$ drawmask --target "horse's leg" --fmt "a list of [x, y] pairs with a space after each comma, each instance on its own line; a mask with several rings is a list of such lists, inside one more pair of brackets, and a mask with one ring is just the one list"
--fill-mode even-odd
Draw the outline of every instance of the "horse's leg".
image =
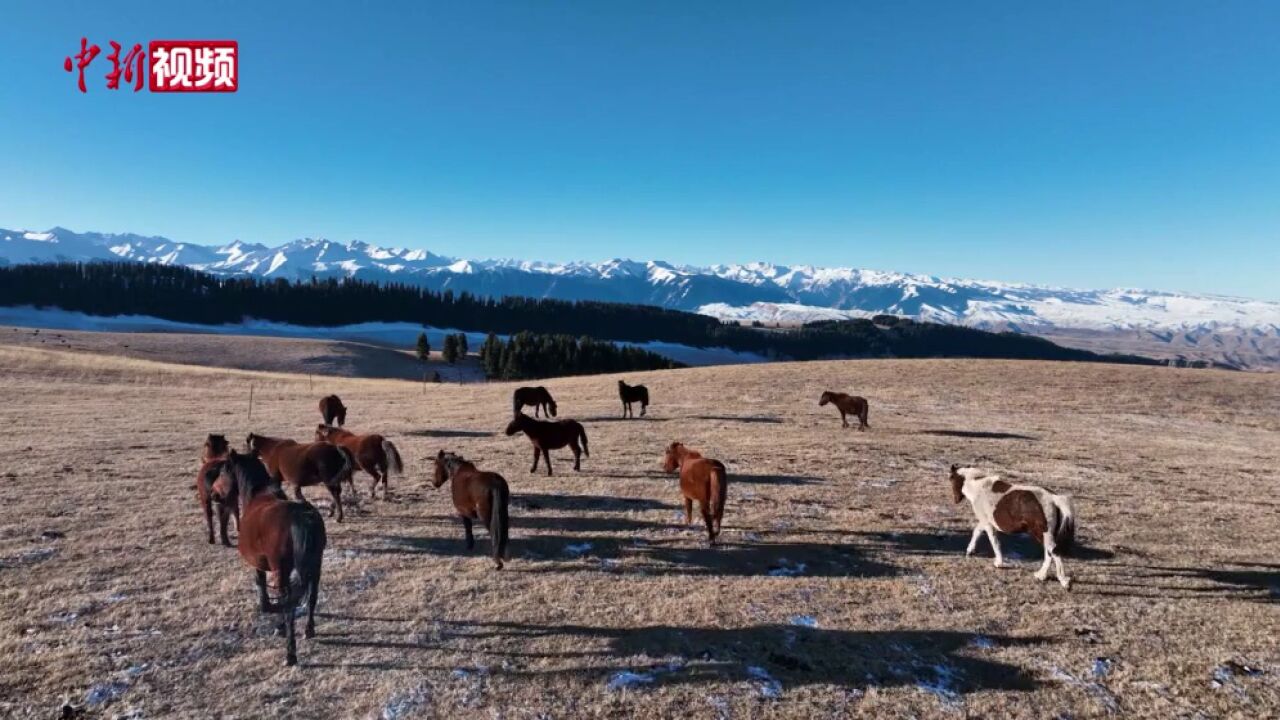
[[994, 566], [1000, 568], [1005, 567], [1004, 560], [995, 530], [988, 525], [985, 529], [988, 539], [992, 547], [995, 557]]
[[287, 647], [286, 662], [286, 666], [293, 666], [297, 664], [295, 630], [295, 619], [292, 607], [284, 606], [284, 623]]
[[1040, 581], [1047, 580], [1052, 561], [1053, 549], [1051, 533], [1046, 532], [1043, 539], [1044, 551], [1043, 561], [1041, 566], [1034, 574], [1035, 578]]
[[332, 516], [335, 509], [337, 513], [337, 520], [340, 524], [344, 519], [344, 510], [341, 498], [342, 487], [341, 486], [341, 479], [336, 482], [326, 486], [331, 495], [333, 505], [330, 510], [330, 516]]
[[1056, 578], [1065, 589], [1070, 590], [1073, 582], [1072, 578], [1066, 574], [1061, 556], [1057, 551], [1056, 546], [1053, 555], [1053, 560], [1055, 567]]
[[685, 522], [686, 526], [690, 525], [692, 521], [693, 499], [686, 497], [684, 499], [684, 504], [686, 521]]
[[[214, 537], [212, 515], [212, 503], [207, 497], [202, 499], [203, 512], [205, 517], [207, 528], [207, 539], [209, 544], [214, 544]], [[224, 541], [225, 539], [225, 523], [224, 525]]]
[[262, 612], [269, 612], [269, 599], [267, 591], [267, 581], [266, 572], [261, 570], [256, 570], [256, 581], [259, 592], [260, 608]]
[[310, 584], [308, 602], [308, 619], [304, 631], [304, 636], [309, 639], [314, 637], [315, 633], [315, 623], [314, 619], [316, 606], [318, 599], [321, 569], [320, 563], [317, 563]]
[[533, 464], [530, 471], [532, 473], [536, 472], [539, 462], [541, 451], [535, 444], [533, 451], [533, 455], [534, 459]]
[[642, 407], [641, 414], [642, 417], [646, 415], [647, 411], [647, 403], [642, 403]]
[[573, 452], [574, 458], [574, 471], [580, 471], [580, 465], [581, 449], [576, 439], [570, 442], [571, 451]]
[[224, 504], [220, 503], [218, 509], [219, 516], [220, 534], [221, 543], [227, 547], [231, 547], [228, 537], [227, 531], [231, 513], [230, 509]]
[[849, 427], [847, 420], [846, 414], [842, 409], [841, 412], [842, 427], [847, 428]]
[[970, 542], [966, 550], [966, 556], [972, 556], [976, 549], [977, 544], [983, 532], [983, 525], [978, 525], [974, 528]]
[[547, 476], [552, 476], [552, 470], [551, 463], [549, 455], [549, 449], [543, 446], [542, 452], [546, 467], [547, 472]]
[[700, 503], [700, 507], [707, 530], [709, 545], [716, 545], [716, 534], [714, 526], [714, 521], [710, 507], [710, 500], [704, 503]]
[[473, 522], [471, 518], [466, 516], [462, 516], [462, 520], [464, 528], [465, 538], [465, 545], [467, 550], [473, 550], [475, 544], [473, 530]]

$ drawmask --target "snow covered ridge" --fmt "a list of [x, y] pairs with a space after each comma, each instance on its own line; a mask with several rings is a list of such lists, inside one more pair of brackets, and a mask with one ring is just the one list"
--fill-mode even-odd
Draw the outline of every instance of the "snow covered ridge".
[[486, 295], [510, 295], [647, 304], [703, 313], [724, 319], [785, 324], [887, 313], [990, 330], [1015, 330], [1038, 334], [1067, 330], [1202, 333], [1222, 330], [1256, 332], [1268, 343], [1280, 336], [1280, 303], [1226, 297], [1125, 289], [1081, 290], [856, 269], [758, 263], [689, 267], [658, 261], [621, 261], [555, 263], [525, 260], [469, 260], [436, 255], [425, 250], [308, 238], [273, 247], [236, 241], [215, 248], [132, 234], [79, 233], [56, 227], [44, 232], [0, 229], [0, 265], [59, 261], [126, 260], [185, 266], [216, 274], [274, 278], [353, 277], [376, 282], [394, 281]]

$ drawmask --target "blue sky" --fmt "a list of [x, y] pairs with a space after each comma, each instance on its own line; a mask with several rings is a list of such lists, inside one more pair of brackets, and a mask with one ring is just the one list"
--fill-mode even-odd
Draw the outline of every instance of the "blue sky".
[[[1008, 2], [759, 3], [620, 2], [312, 3], [4, 3], [0, 19], [0, 226], [142, 232], [195, 242], [282, 242], [307, 235], [417, 247], [448, 255], [549, 259], [657, 258], [696, 264], [755, 260], [853, 266], [1088, 287], [1129, 286], [1280, 298], [1280, 2]], [[241, 90], [233, 95], [169, 95], [105, 90], [105, 53], [90, 67], [84, 96], [61, 66], [84, 34], [101, 46], [169, 38], [231, 38], [241, 43]]]

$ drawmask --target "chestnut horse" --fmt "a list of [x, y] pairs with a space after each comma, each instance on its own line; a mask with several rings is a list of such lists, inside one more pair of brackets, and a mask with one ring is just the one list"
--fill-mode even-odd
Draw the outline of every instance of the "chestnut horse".
[[535, 406], [535, 417], [538, 417], [540, 409], [546, 417], [557, 417], [557, 404], [547, 389], [541, 385], [534, 387], [521, 387], [516, 389], [513, 394], [513, 415], [519, 415], [525, 406]]
[[667, 474], [679, 471], [680, 486], [684, 501], [686, 525], [692, 522], [693, 501], [698, 502], [707, 529], [709, 544], [714, 545], [720, 532], [726, 503], [728, 478], [725, 466], [718, 460], [704, 458], [700, 453], [689, 448], [678, 442], [673, 442], [665, 451], [663, 469]]
[[540, 456], [545, 459], [547, 475], [551, 477], [552, 473], [549, 450], [562, 448], [569, 446], [574, 455], [574, 471], [580, 471], [580, 461], [582, 454], [590, 458], [587, 436], [582, 425], [575, 420], [563, 420], [552, 422], [537, 420], [519, 412], [504, 430], [507, 437], [523, 432], [534, 446], [534, 462], [529, 472], [536, 472]]
[[319, 409], [325, 425], [335, 425], [340, 427], [345, 424], [346, 413], [346, 409], [339, 397], [336, 395], [330, 395], [322, 398], [319, 402]]
[[855, 415], [859, 421], [859, 431], [865, 431], [869, 426], [867, 420], [869, 407], [866, 398], [859, 396], [853, 396], [843, 393], [826, 391], [820, 396], [819, 407], [832, 404], [840, 411], [843, 427], [850, 427], [846, 415]]
[[390, 473], [403, 474], [404, 469], [401, 457], [395, 445], [379, 434], [359, 435], [344, 429], [332, 427], [321, 424], [317, 426], [315, 439], [319, 442], [327, 442], [346, 449], [353, 455], [359, 467], [374, 478], [371, 488], [371, 495], [376, 498], [376, 489], [380, 481], [384, 489], [384, 500], [388, 497], [389, 492], [387, 480]]
[[344, 516], [341, 494], [341, 483], [344, 479], [350, 482], [355, 465], [354, 456], [347, 450], [325, 442], [302, 444], [294, 440], [262, 436], [251, 433], [246, 437], [246, 445], [250, 452], [261, 459], [269, 474], [277, 483], [291, 485], [297, 500], [303, 500], [301, 487], [323, 484], [332, 496], [333, 504], [330, 509], [330, 517], [336, 510], [338, 522], [343, 522]]
[[649, 395], [647, 387], [643, 385], [629, 386], [623, 381], [619, 379], [618, 384], [619, 395], [623, 405], [623, 413], [622, 417], [635, 417], [632, 404], [638, 401], [641, 405], [641, 417], [646, 414], [649, 401]]
[[221, 543], [225, 546], [231, 547], [227, 533], [227, 528], [230, 517], [234, 515], [239, 528], [239, 517], [238, 506], [233, 498], [222, 497], [215, 494], [212, 489], [229, 451], [229, 445], [224, 435], [209, 434], [205, 442], [201, 466], [196, 477], [196, 495], [206, 521], [208, 544], [214, 544], [213, 511], [215, 503], [218, 511]]
[[1051, 564], [1061, 585], [1069, 590], [1073, 581], [1064, 571], [1061, 555], [1069, 553], [1074, 543], [1076, 522], [1072, 501], [1068, 496], [1058, 495], [1038, 486], [1010, 484], [996, 475], [989, 475], [975, 468], [951, 465], [950, 477], [953, 500], [957, 503], [968, 498], [977, 520], [966, 554], [972, 556], [981, 535], [986, 534], [994, 552], [996, 568], [1005, 566], [996, 531], [1012, 534], [1024, 532], [1043, 545], [1045, 553], [1042, 565], [1035, 575], [1038, 580], [1047, 580]]
[[[327, 540], [324, 522], [316, 508], [307, 502], [290, 502], [256, 458], [231, 451], [214, 485], [215, 492], [224, 497], [234, 494], [238, 497], [242, 520], [238, 545], [242, 561], [255, 570], [261, 612], [281, 614], [287, 642], [286, 665], [297, 665], [294, 610], [305, 596], [308, 600], [308, 612], [304, 634], [308, 639], [315, 635], [315, 609], [318, 599], [323, 555]], [[273, 573], [280, 599], [271, 604], [267, 590], [267, 572]], [[296, 584], [290, 580], [295, 569], [300, 577]]]
[[488, 530], [491, 540], [493, 558], [498, 570], [504, 568], [503, 559], [508, 557], [507, 548], [509, 537], [509, 488], [504, 478], [498, 473], [478, 471], [474, 464], [453, 453], [446, 453], [441, 449], [436, 457], [432, 485], [439, 489], [447, 480], [451, 485], [452, 500], [464, 527], [467, 550], [474, 549], [473, 521], [479, 520]]

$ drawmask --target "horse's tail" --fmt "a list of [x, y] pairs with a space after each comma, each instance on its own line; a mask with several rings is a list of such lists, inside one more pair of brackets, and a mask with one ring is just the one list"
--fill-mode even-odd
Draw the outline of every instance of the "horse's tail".
[[576, 429], [581, 440], [583, 452], [587, 457], [590, 457], [587, 434], [586, 434], [585, 429], [580, 423], [576, 423]]
[[1057, 510], [1057, 524], [1054, 530], [1055, 551], [1061, 555], [1069, 555], [1075, 545], [1076, 521], [1073, 505], [1069, 497], [1060, 495], [1053, 495], [1052, 501]]
[[491, 510], [489, 530], [494, 559], [500, 569], [502, 566], [502, 559], [506, 556], [509, 531], [509, 490], [505, 485], [495, 483], [490, 490]]
[[299, 604], [319, 578], [323, 555], [327, 540], [324, 524], [319, 512], [309, 505], [302, 505], [302, 510], [290, 514], [290, 532], [293, 563], [300, 580], [295, 584], [290, 577], [280, 577], [280, 583], [284, 592], [283, 597], [275, 604], [268, 602], [266, 611], [277, 613], [292, 612]]
[[382, 443], [382, 447], [388, 461], [388, 472], [396, 474], [403, 474], [404, 469], [401, 457], [397, 449], [393, 443], [384, 439]]
[[343, 464], [334, 475], [329, 480], [326, 485], [330, 482], [340, 486], [344, 479], [348, 481], [354, 489], [353, 478], [353, 474], [356, 467], [356, 460], [353, 452], [341, 445], [335, 445], [335, 447], [343, 459]]
[[642, 407], [646, 407], [649, 403], [649, 393], [647, 387], [643, 386], [639, 386], [639, 396]]
[[714, 518], [722, 518], [726, 503], [727, 487], [728, 482], [726, 469], [721, 465], [717, 464], [712, 466], [709, 476], [709, 495], [708, 500]]

